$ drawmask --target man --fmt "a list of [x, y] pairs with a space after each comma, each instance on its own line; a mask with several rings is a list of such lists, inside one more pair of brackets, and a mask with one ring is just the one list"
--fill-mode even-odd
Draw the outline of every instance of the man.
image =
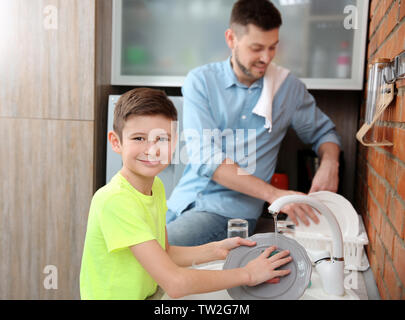
[[[249, 221], [249, 233], [252, 234], [265, 202], [271, 203], [281, 196], [301, 193], [277, 189], [269, 184], [275, 169], [279, 147], [290, 125], [304, 142], [311, 144], [321, 159], [320, 167], [313, 180], [310, 192], [325, 190], [336, 192], [338, 187], [338, 158], [340, 150], [339, 138], [330, 119], [318, 109], [314, 100], [303, 83], [286, 70], [271, 63], [276, 53], [276, 48], [279, 41], [279, 29], [282, 23], [281, 15], [271, 2], [264, 0], [238, 0], [232, 10], [230, 27], [225, 33], [226, 42], [232, 52], [231, 58], [223, 62], [209, 64], [192, 70], [187, 76], [182, 91], [184, 99], [183, 122], [189, 161], [181, 178], [168, 202], [167, 225], [169, 243], [176, 245], [196, 245], [222, 239], [227, 236], [227, 221], [232, 218], [243, 218]], [[297, 225], [298, 219], [308, 226], [310, 217], [316, 224], [320, 221], [309, 207], [301, 205], [290, 205], [282, 208]], [[232, 141], [236, 137], [236, 154], [244, 153], [246, 157], [234, 156], [221, 141]], [[265, 99], [266, 110], [258, 111], [259, 104]], [[223, 136], [216, 140], [215, 134], [219, 130]]]

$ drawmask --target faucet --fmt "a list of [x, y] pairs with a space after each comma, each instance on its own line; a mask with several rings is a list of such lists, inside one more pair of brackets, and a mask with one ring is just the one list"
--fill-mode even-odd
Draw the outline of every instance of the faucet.
[[318, 200], [308, 196], [302, 195], [288, 195], [280, 198], [273, 202], [268, 209], [269, 213], [273, 215], [277, 215], [285, 205], [293, 203], [300, 203], [309, 205], [323, 215], [324, 215], [332, 231], [332, 259], [329, 252], [324, 251], [317, 258], [315, 262], [315, 269], [320, 276], [324, 291], [328, 294], [341, 296], [345, 294], [344, 285], [344, 264], [343, 243], [342, 234], [338, 223], [334, 215], [327, 206]]

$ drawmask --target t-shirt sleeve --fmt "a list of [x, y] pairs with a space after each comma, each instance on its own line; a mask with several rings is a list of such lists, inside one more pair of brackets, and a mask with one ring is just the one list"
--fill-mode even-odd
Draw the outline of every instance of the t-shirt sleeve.
[[147, 223], [147, 214], [141, 204], [130, 198], [126, 197], [122, 194], [117, 194], [108, 199], [104, 204], [103, 209], [99, 212], [98, 217], [100, 228], [105, 240], [108, 252], [111, 252], [126, 248], [137, 244], [151, 240], [156, 239]]

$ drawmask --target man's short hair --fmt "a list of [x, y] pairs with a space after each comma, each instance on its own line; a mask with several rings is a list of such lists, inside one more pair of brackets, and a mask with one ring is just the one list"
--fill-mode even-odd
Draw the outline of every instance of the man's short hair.
[[274, 5], [271, 1], [265, 0], [238, 0], [234, 5], [232, 11], [230, 21], [230, 26], [233, 27], [241, 26], [245, 27], [251, 24], [256, 26], [265, 31], [267, 31], [279, 28], [282, 24], [282, 19], [281, 15], [279, 11]]
[[173, 121], [177, 121], [177, 111], [172, 102], [167, 96], [165, 92], [161, 90], [146, 88], [137, 88], [127, 92], [120, 97], [116, 104], [114, 112], [113, 130], [119, 137], [122, 142], [122, 132], [126, 120], [131, 116], [148, 116], [161, 115]]

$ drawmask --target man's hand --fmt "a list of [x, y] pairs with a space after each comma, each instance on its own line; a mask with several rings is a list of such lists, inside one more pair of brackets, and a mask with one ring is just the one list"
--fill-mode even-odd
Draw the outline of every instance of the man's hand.
[[309, 193], [320, 191], [326, 191], [337, 192], [339, 179], [338, 175], [339, 171], [339, 164], [337, 161], [329, 160], [323, 160], [321, 164], [314, 177]]
[[[319, 223], [319, 219], [314, 211], [310, 206], [303, 204], [293, 204], [293, 203], [282, 207], [281, 211], [287, 214], [294, 223], [294, 224], [299, 225], [298, 218], [307, 226], [310, 224], [308, 217], [317, 224]], [[289, 195], [305, 195], [304, 193], [293, 191], [284, 190], [278, 189], [273, 187], [274, 189], [272, 193], [273, 195], [270, 203], [274, 202], [278, 198]]]
[[321, 160], [320, 162], [320, 166], [315, 175], [312, 182], [311, 188], [309, 193], [320, 191], [326, 191], [337, 192], [338, 188], [339, 179], [338, 175], [339, 171], [339, 156], [340, 150], [339, 146], [334, 143], [326, 142], [321, 145], [318, 150], [319, 156]]

